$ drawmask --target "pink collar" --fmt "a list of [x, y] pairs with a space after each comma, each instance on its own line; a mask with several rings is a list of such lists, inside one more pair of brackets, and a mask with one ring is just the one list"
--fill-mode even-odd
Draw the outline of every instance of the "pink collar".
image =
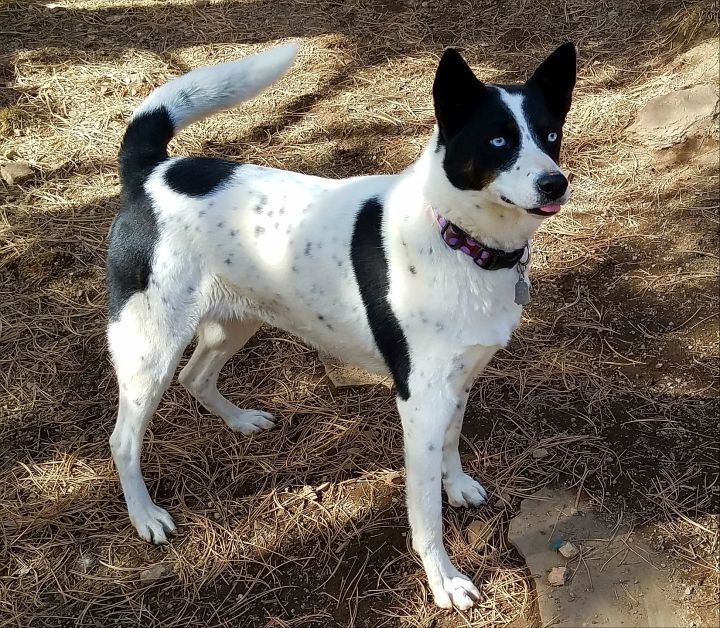
[[496, 270], [506, 268], [512, 268], [520, 262], [528, 250], [528, 245], [510, 252], [486, 246], [479, 242], [462, 229], [450, 222], [442, 216], [433, 208], [433, 212], [441, 229], [441, 235], [445, 243], [451, 248], [462, 252], [472, 258], [476, 265], [486, 270]]

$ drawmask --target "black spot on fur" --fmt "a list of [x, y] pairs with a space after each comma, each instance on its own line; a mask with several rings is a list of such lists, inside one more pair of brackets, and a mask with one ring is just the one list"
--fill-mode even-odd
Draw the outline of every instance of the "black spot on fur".
[[415, 266], [411, 265], [410, 267], [409, 265], [409, 270], [412, 275], [416, 275], [416, 271], [417, 273]]
[[257, 227], [256, 225], [254, 232], [256, 237], [260, 236], [261, 234], [265, 232], [265, 231], [264, 227], [258, 225]]
[[382, 224], [383, 206], [376, 197], [366, 201], [357, 216], [351, 243], [351, 259], [370, 328], [377, 346], [393, 376], [400, 399], [407, 400], [410, 396], [408, 381], [411, 368], [407, 341], [399, 322], [388, 301], [389, 285], [388, 263], [384, 248], [382, 234]]
[[309, 257], [311, 254], [312, 243], [311, 242], [307, 242], [304, 251], [304, 255]]
[[165, 172], [165, 181], [169, 187], [178, 193], [193, 197], [200, 197], [210, 194], [225, 184], [241, 165], [233, 162], [207, 157], [183, 157], [173, 162]]
[[146, 290], [150, 280], [152, 259], [158, 236], [158, 227], [150, 199], [144, 190], [144, 183], [155, 167], [167, 158], [167, 145], [172, 138], [174, 130], [169, 114], [163, 106], [153, 111], [136, 117], [129, 125], [124, 136], [119, 157], [119, 167], [122, 186], [121, 197], [121, 208], [110, 229], [106, 266], [106, 277], [108, 296], [109, 321], [117, 320], [124, 305], [133, 294]]

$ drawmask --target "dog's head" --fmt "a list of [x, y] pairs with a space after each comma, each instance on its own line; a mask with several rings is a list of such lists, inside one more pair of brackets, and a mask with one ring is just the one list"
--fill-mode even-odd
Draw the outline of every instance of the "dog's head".
[[466, 192], [478, 209], [508, 213], [517, 212], [542, 218], [555, 214], [569, 197], [568, 179], [558, 164], [563, 127], [570, 105], [576, 78], [576, 56], [574, 44], [566, 43], [557, 48], [538, 68], [525, 84], [512, 86], [486, 85], [478, 79], [458, 52], [453, 49], [446, 50], [438, 67], [433, 87], [434, 106], [438, 125], [438, 153], [442, 155], [442, 167], [449, 183], [458, 191]]

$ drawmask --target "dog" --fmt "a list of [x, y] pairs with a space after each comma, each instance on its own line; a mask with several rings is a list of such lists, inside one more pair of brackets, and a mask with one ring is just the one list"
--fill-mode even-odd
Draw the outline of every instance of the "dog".
[[120, 149], [121, 208], [110, 229], [107, 259], [108, 343], [119, 386], [119, 415], [109, 442], [132, 523], [144, 540], [162, 544], [176, 528], [170, 515], [152, 501], [140, 470], [143, 435], [187, 345], [198, 335], [197, 346], [178, 379], [207, 410], [223, 419], [231, 430], [249, 435], [274, 427], [274, 416], [263, 410], [238, 408], [219, 393], [216, 384], [221, 367], [253, 336], [262, 323], [281, 328], [351, 364], [392, 376], [404, 437], [407, 504], [413, 549], [420, 555], [436, 605], [467, 610], [481, 597], [477, 587], [451, 563], [442, 541], [441, 486], [452, 506], [477, 506], [486, 502], [486, 489], [462, 470], [458, 447], [464, 411], [472, 381], [510, 339], [528, 299], [529, 243], [537, 228], [569, 199], [568, 179], [558, 164], [563, 128], [576, 78], [576, 53], [573, 43], [564, 43], [545, 59], [525, 84], [508, 86], [483, 84], [456, 50], [447, 48], [438, 64], [432, 91], [437, 126], [418, 160], [400, 174], [331, 179], [205, 157], [169, 157], [167, 147], [173, 136], [192, 122], [240, 104], [281, 78], [295, 60], [298, 47], [294, 41], [230, 63], [198, 68], [155, 89], [132, 114]]

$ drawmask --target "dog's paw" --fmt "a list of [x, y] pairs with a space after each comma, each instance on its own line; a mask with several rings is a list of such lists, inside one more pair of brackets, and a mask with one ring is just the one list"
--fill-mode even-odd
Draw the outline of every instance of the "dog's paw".
[[479, 506], [487, 501], [487, 493], [482, 485], [467, 474], [462, 473], [454, 477], [444, 479], [443, 483], [450, 505], [457, 507]]
[[238, 410], [231, 416], [223, 418], [225, 422], [233, 431], [241, 433], [248, 436], [275, 427], [275, 419], [273, 415], [269, 413], [257, 410]]
[[449, 609], [454, 607], [460, 610], [469, 610], [480, 598], [480, 593], [471, 580], [453, 568], [452, 573], [440, 575], [437, 581], [429, 583], [436, 604], [442, 608]]
[[176, 527], [171, 517], [167, 511], [150, 502], [149, 504], [136, 510], [135, 512], [130, 514], [130, 518], [140, 537], [146, 541], [156, 544], [164, 544], [168, 543], [167, 534], [176, 532]]

